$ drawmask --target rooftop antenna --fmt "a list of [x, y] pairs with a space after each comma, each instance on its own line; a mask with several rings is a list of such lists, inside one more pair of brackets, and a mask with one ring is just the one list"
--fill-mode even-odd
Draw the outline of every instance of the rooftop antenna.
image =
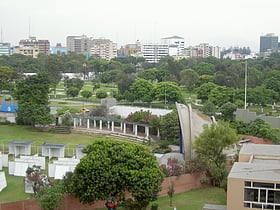
[[31, 31], [30, 33], [31, 30], [30, 27], [31, 29], [30, 24], [30, 15], [28, 21], [29, 28], [29, 32], [28, 36], [30, 39], [31, 35]]

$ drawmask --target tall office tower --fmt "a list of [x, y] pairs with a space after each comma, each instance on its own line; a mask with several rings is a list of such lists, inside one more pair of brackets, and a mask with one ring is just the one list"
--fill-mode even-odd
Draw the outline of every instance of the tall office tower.
[[20, 40], [19, 45], [20, 48], [30, 49], [35, 48], [33, 49], [38, 48], [38, 53], [40, 53], [48, 55], [50, 54], [50, 42], [47, 40], [37, 40], [36, 37], [29, 37], [29, 39]]
[[88, 54], [90, 52], [91, 44], [91, 40], [87, 36], [83, 35], [79, 36], [67, 36], [66, 40], [66, 44], [67, 52], [74, 52], [80, 54]]
[[270, 52], [274, 52], [278, 51], [278, 36], [277, 36], [272, 33], [270, 33], [263, 36], [260, 36], [260, 53]]

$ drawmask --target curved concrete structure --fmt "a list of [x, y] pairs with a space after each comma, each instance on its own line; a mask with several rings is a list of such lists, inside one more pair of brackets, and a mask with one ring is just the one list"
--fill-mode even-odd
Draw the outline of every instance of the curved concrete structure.
[[189, 161], [193, 159], [194, 153], [192, 149], [192, 145], [195, 139], [195, 136], [198, 136], [203, 130], [203, 125], [212, 123], [211, 119], [207, 116], [200, 113], [195, 110], [194, 111], [189, 103], [188, 105], [176, 103], [176, 107], [178, 114], [180, 127], [181, 135], [180, 144], [181, 142], [181, 152], [182, 154], [183, 152], [185, 161]]

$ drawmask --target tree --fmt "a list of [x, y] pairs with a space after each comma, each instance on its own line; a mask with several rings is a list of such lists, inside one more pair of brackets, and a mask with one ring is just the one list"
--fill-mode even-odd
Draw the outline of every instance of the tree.
[[133, 101], [139, 101], [146, 102], [150, 103], [153, 99], [153, 84], [145, 79], [137, 78], [132, 84], [129, 88], [128, 93], [131, 96], [133, 96]]
[[39, 74], [18, 80], [16, 83], [16, 87], [15, 92], [13, 96], [18, 101], [18, 105], [17, 116], [16, 120], [18, 124], [31, 125], [31, 126], [40, 125], [46, 125], [52, 122], [53, 120], [50, 113], [50, 108], [48, 104], [49, 82], [45, 73], [39, 73]]
[[191, 94], [193, 90], [197, 84], [199, 79], [199, 75], [193, 70], [189, 69], [185, 70], [184, 70], [180, 72], [180, 76], [181, 78], [180, 83], [181, 85], [185, 85], [190, 94], [190, 98], [191, 98]]
[[81, 90], [84, 84], [84, 81], [78, 78], [70, 78], [72, 79], [67, 79], [64, 81], [64, 85], [66, 89], [66, 92], [68, 88], [69, 89], [73, 87], [79, 90], [77, 91], [79, 92]]
[[173, 205], [173, 201], [172, 203], [173, 199], [172, 201], [173, 197], [174, 193], [175, 193], [174, 186], [175, 185], [174, 181], [172, 181], [168, 188], [168, 192], [167, 193], [169, 197], [170, 200], [169, 205], [172, 206]]
[[92, 95], [92, 92], [87, 90], [83, 90], [81, 93], [82, 97], [86, 98], [87, 101]]
[[155, 90], [154, 95], [155, 93], [155, 98], [159, 100], [164, 101], [164, 103], [168, 102], [169, 103], [173, 103], [177, 102], [182, 103], [184, 102], [184, 100], [181, 89], [179, 87], [176, 83], [172, 82], [160, 82], [155, 86]]
[[126, 74], [123, 72], [119, 73], [116, 77], [116, 83], [120, 94], [124, 94], [126, 90], [128, 90], [132, 83], [134, 82], [135, 78], [134, 76], [127, 74]]
[[200, 76], [203, 75], [214, 75], [215, 70], [215, 66], [213, 64], [204, 62], [199, 63], [197, 66], [196, 65], [194, 69]]
[[99, 99], [106, 98], [107, 96], [107, 91], [104, 89], [98, 89], [96, 92], [96, 97]]
[[9, 83], [13, 77], [14, 73], [14, 70], [8, 66], [0, 66], [0, 91], [6, 89], [12, 89], [8, 87], [12, 87], [11, 86]]
[[197, 94], [197, 98], [202, 100], [203, 102], [208, 100], [209, 95], [212, 89], [215, 89], [213, 88], [217, 87], [217, 85], [211, 82], [207, 82], [209, 83], [205, 83], [203, 84], [199, 87], [195, 89], [195, 91]]
[[149, 81], [155, 81], [157, 79], [157, 75], [158, 69], [154, 68], [150, 68], [152, 69], [147, 69], [139, 72], [138, 75], [138, 77], [142, 78]]
[[87, 146], [83, 151], [87, 154], [76, 167], [71, 179], [70, 191], [84, 203], [89, 203], [101, 200], [105, 200], [109, 197], [113, 196], [117, 199], [126, 192], [130, 193], [134, 199], [135, 202], [139, 205], [139, 209], [146, 207], [149, 203], [157, 198], [158, 193], [161, 189], [161, 183], [163, 180], [163, 174], [155, 157], [152, 152], [142, 145], [133, 143], [123, 142], [107, 139], [97, 139], [92, 144]]
[[45, 210], [53, 210], [58, 208], [59, 206], [65, 191], [64, 190], [64, 186], [62, 182], [59, 182], [53, 185], [54, 186], [46, 187], [42, 188], [40, 191], [36, 196], [39, 202], [39, 205]]
[[177, 140], [179, 139], [180, 131], [179, 123], [178, 119], [178, 115], [176, 110], [173, 110], [173, 111], [163, 116], [160, 121], [160, 128], [161, 138], [164, 139], [171, 141], [173, 140]]
[[79, 89], [77, 87], [73, 87], [73, 86], [69, 88], [67, 88], [66, 92], [67, 96], [69, 96], [73, 97], [73, 98], [78, 96], [79, 94]]
[[241, 139], [239, 135], [237, 135], [236, 131], [230, 127], [229, 123], [220, 121], [216, 124], [214, 123], [210, 125], [204, 125], [204, 130], [200, 135], [195, 138], [194, 147], [197, 157], [201, 164], [204, 165], [208, 177], [212, 180], [212, 184], [219, 187], [226, 174], [226, 170], [225, 166], [226, 156], [223, 151], [226, 147], [231, 146], [238, 142]]
[[230, 101], [231, 102], [232, 102], [234, 93], [234, 90], [231, 88], [230, 88], [223, 86], [216, 86], [215, 88], [211, 90], [209, 96], [208, 95], [208, 100], [212, 102], [213, 104], [217, 106], [221, 106], [226, 103]]
[[43, 68], [47, 73], [51, 85], [54, 90], [54, 96], [56, 99], [56, 88], [58, 84], [61, 80], [62, 76], [61, 72], [63, 72], [63, 65], [61, 61], [59, 60], [57, 55], [49, 55], [51, 56], [46, 56], [43, 64]]
[[2, 83], [9, 80], [13, 77], [14, 71], [13, 69], [8, 66], [0, 66], [0, 83]]
[[234, 112], [236, 111], [237, 107], [236, 105], [230, 102], [226, 102], [228, 103], [223, 104], [220, 109], [223, 118], [228, 121], [233, 121], [234, 119]]
[[208, 101], [200, 108], [198, 109], [201, 111], [205, 114], [209, 116], [215, 116], [216, 114], [216, 108], [214, 104], [210, 101]]

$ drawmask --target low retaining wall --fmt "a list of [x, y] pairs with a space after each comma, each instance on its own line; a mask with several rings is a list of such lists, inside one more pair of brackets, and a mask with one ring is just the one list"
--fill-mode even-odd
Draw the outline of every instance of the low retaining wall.
[[[204, 176], [200, 173], [195, 173], [193, 174], [185, 174], [178, 176], [174, 176], [166, 178], [164, 180], [162, 183], [162, 189], [159, 193], [159, 196], [166, 196], [168, 191], [168, 189], [172, 182], [174, 182], [174, 187], [175, 193], [179, 193], [187, 191], [192, 189], [201, 188], [200, 179]], [[70, 196], [65, 196], [62, 203], [61, 208], [61, 210], [90, 210], [95, 209], [102, 208], [106, 207], [104, 205], [105, 201], [98, 201], [91, 205], [87, 205], [80, 203], [78, 199], [74, 197]], [[29, 199], [31, 200], [25, 200], [7, 203], [0, 203], [0, 210], [42, 210], [38, 204], [37, 200], [33, 199]]]

